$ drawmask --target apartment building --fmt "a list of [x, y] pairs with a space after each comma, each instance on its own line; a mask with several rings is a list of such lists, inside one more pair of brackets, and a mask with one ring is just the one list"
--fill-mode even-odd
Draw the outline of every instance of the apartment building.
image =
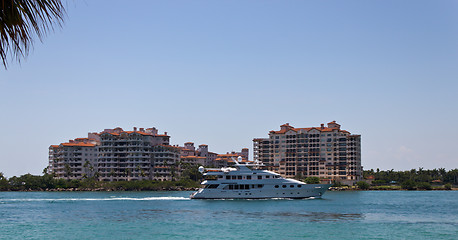
[[266, 169], [276, 172], [285, 177], [318, 177], [324, 181], [334, 180], [347, 184], [352, 184], [362, 179], [361, 152], [361, 135], [355, 135], [345, 130], [342, 130], [340, 125], [333, 121], [326, 126], [322, 123], [320, 127], [295, 128], [287, 123], [280, 126], [280, 131], [269, 131], [269, 138], [257, 138], [253, 139], [254, 159], [262, 162], [266, 165]]
[[57, 145], [51, 145], [49, 148], [49, 158], [48, 173], [53, 174], [58, 178], [67, 179], [80, 179], [86, 177], [93, 177], [97, 171], [97, 143], [95, 139], [83, 138], [79, 138]]
[[157, 145], [152, 148], [152, 166], [151, 168], [152, 174], [150, 179], [153, 180], [165, 181], [176, 180], [181, 174], [180, 164], [181, 148], [179, 147], [161, 144], [162, 145]]
[[247, 148], [243, 148], [241, 152], [237, 152], [233, 151], [232, 152], [228, 152], [225, 154], [218, 154], [216, 160], [215, 158], [214, 166], [218, 168], [223, 167], [227, 167], [235, 164], [235, 161], [234, 163], [233, 159], [237, 159], [239, 156], [242, 157], [242, 162], [246, 162], [248, 161], [249, 153], [249, 149]]
[[186, 142], [185, 144], [184, 142], [184, 147], [181, 147], [181, 162], [193, 165], [210, 166], [214, 166], [214, 162], [218, 155], [217, 153], [212, 152], [208, 151], [208, 145], [204, 144], [199, 145], [197, 149], [195, 147], [193, 142]]
[[80, 179], [88, 177], [95, 177], [99, 180], [104, 181], [158, 180], [162, 181], [179, 179], [182, 171], [189, 166], [227, 166], [230, 160], [229, 155], [235, 158], [241, 156], [248, 160], [248, 149], [244, 149], [239, 153], [234, 152], [220, 155], [216, 153], [208, 151], [208, 145], [202, 144], [196, 149], [193, 142], [186, 142], [183, 147], [170, 145], [170, 137], [166, 132], [159, 134], [157, 128], [133, 128], [133, 131], [125, 131], [120, 127], [112, 129], [106, 129], [99, 133], [88, 133], [88, 138], [79, 138], [57, 145], [50, 145], [49, 150], [49, 159], [48, 172], [54, 174], [56, 178], [69, 179]]
[[169, 137], [166, 132], [163, 134], [159, 134], [156, 128], [141, 129], [134, 128], [134, 131], [125, 131], [121, 128], [106, 129], [99, 134], [100, 138], [100, 145], [98, 148], [98, 166], [99, 180], [106, 181], [120, 181], [141, 180], [145, 179], [154, 180], [168, 180], [172, 177], [164, 177], [172, 172], [167, 167], [176, 163], [179, 159], [179, 151], [169, 145]]

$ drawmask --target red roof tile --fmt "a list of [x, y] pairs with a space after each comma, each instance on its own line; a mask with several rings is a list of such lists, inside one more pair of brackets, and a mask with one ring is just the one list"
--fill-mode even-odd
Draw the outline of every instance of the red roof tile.
[[79, 142], [77, 143], [61, 143], [62, 146], [74, 146], [89, 147], [94, 147], [95, 145], [96, 144], [88, 143]]

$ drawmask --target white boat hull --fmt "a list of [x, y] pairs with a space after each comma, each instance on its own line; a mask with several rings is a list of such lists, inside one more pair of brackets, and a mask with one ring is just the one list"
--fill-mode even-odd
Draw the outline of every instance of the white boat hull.
[[206, 189], [200, 189], [196, 192], [191, 195], [191, 199], [257, 199], [280, 198], [298, 199], [307, 198], [320, 198], [331, 185], [332, 184], [303, 184], [299, 189], [296, 184], [293, 188], [281, 188], [283, 187], [276, 188], [272, 185], [266, 185], [260, 189], [256, 189], [230, 190], [220, 188], [212, 189], [204, 188]]

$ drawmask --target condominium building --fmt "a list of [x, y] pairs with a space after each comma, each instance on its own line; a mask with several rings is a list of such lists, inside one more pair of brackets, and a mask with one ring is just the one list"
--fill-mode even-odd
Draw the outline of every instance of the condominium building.
[[[221, 155], [208, 151], [208, 145], [202, 144], [196, 149], [193, 142], [186, 142], [183, 147], [170, 145], [170, 137], [167, 133], [159, 134], [157, 128], [138, 128], [134, 127], [133, 131], [125, 131], [120, 127], [112, 129], [106, 129], [99, 133], [88, 133], [88, 138], [79, 138], [57, 145], [50, 145], [49, 150], [49, 158], [48, 173], [54, 174], [55, 178], [70, 179], [80, 179], [88, 177], [94, 177], [102, 181], [157, 180], [161, 181], [178, 179], [184, 169], [190, 166], [220, 166], [223, 161], [217, 161], [225, 158], [225, 154]], [[243, 149], [241, 153], [233, 153], [234, 157], [242, 156], [248, 159], [248, 149]], [[226, 160], [224, 166], [228, 165]]]
[[137, 131], [135, 127], [133, 131], [125, 131], [121, 128], [114, 129], [106, 129], [99, 134], [100, 138], [100, 145], [98, 148], [98, 167], [99, 179], [103, 181], [124, 181], [148, 179], [153, 180], [170, 180], [163, 176], [167, 171], [166, 167], [175, 164], [179, 159], [179, 151], [169, 145], [169, 137], [166, 132], [159, 135], [157, 129], [151, 128], [146, 129], [141, 128]]
[[49, 158], [48, 173], [55, 174], [56, 178], [69, 179], [80, 179], [86, 177], [93, 177], [97, 171], [97, 143], [95, 139], [83, 138], [77, 138], [66, 143], [62, 143], [58, 145], [51, 145], [49, 148]]
[[175, 180], [181, 175], [180, 162], [180, 147], [173, 146], [161, 144], [162, 145], [157, 145], [152, 148], [152, 166], [151, 168], [152, 174], [150, 178], [152, 180], [166, 181]]
[[181, 146], [181, 163], [187, 163], [193, 165], [198, 165], [212, 167], [226, 167], [234, 164], [232, 158], [238, 159], [237, 157], [241, 156], [243, 160], [248, 160], [248, 156], [249, 152], [248, 148], [243, 148], [241, 152], [228, 152], [225, 154], [219, 154], [212, 152], [208, 152], [208, 145], [202, 144], [196, 149], [193, 142], [186, 142], [182, 148]]
[[268, 170], [274, 171], [285, 177], [307, 177], [312, 176], [321, 178], [323, 181], [334, 180], [347, 184], [351, 184], [362, 179], [361, 152], [361, 135], [354, 135], [347, 131], [340, 128], [341, 126], [334, 121], [327, 123], [327, 127], [322, 123], [320, 127], [300, 128], [295, 128], [287, 123], [280, 126], [280, 131], [269, 131], [269, 138], [257, 138], [253, 139], [254, 159], [263, 162]]
[[242, 161], [245, 162], [249, 161], [248, 160], [249, 149], [247, 148], [243, 148], [241, 152], [237, 152], [233, 151], [232, 152], [228, 152], [225, 154], [218, 154], [216, 159], [215, 160], [214, 166], [218, 168], [223, 167], [227, 167], [235, 164], [236, 163], [232, 160], [235, 159], [237, 159], [239, 156], [242, 157]]

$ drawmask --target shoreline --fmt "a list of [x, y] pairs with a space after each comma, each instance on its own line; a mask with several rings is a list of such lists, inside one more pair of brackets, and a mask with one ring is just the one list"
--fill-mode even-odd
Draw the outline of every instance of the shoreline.
[[[196, 191], [200, 188], [190, 187], [162, 187], [164, 188], [152, 189], [125, 189], [121, 188], [117, 189], [110, 188], [104, 189], [106, 188], [93, 188], [95, 189], [88, 188], [67, 188], [45, 189], [32, 189], [14, 190], [0, 191], [1, 192], [143, 192], [150, 191], [154, 192], [161, 191]], [[458, 188], [447, 189], [441, 188], [432, 189], [428, 190], [424, 189], [406, 190], [408, 189], [395, 188], [387, 189], [389, 188], [379, 189], [359, 189], [355, 188], [335, 187], [331, 187], [328, 191], [332, 192], [343, 191], [458, 191]]]
[[375, 189], [377, 188], [370, 189], [372, 188], [366, 189], [351, 188], [345, 187], [332, 187], [327, 191], [457, 191], [458, 189], [458, 188], [454, 188], [448, 189], [443, 188], [423, 189], [411, 189], [413, 190], [398, 188], [383, 188]]
[[121, 188], [117, 189], [107, 188], [109, 189], [101, 188], [93, 188], [95, 189], [87, 188], [67, 188], [45, 189], [32, 189], [12, 190], [0, 191], [1, 192], [114, 192], [118, 191], [129, 192], [135, 192], [154, 191], [152, 192], [161, 191], [196, 191], [200, 188], [175, 187], [167, 187], [169, 188], [147, 189], [123, 189]]

